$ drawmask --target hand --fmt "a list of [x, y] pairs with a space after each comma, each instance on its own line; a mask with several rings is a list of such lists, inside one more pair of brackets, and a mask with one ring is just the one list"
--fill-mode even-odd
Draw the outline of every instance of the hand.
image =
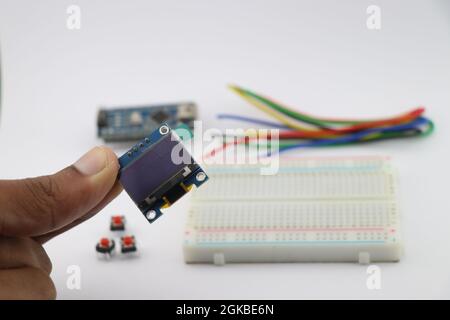
[[50, 276], [51, 268], [51, 262], [42, 246], [45, 242], [57, 235], [68, 230], [93, 216], [120, 193], [122, 189], [117, 180], [117, 176], [119, 167], [116, 155], [107, 147], [96, 147], [83, 156], [74, 164], [52, 175], [20, 180], [0, 180], [0, 299], [52, 299], [56, 297], [56, 291]]

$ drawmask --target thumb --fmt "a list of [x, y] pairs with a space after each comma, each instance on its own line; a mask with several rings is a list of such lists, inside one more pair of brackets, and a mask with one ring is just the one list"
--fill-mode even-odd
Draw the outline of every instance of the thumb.
[[[0, 234], [7, 236], [38, 236], [61, 229], [82, 217], [88, 213], [105, 199], [115, 184], [117, 178], [119, 166], [117, 158], [113, 151], [106, 147], [95, 147], [70, 166], [52, 175], [38, 177], [21, 180], [0, 180]], [[113, 200], [110, 196], [108, 201]]]

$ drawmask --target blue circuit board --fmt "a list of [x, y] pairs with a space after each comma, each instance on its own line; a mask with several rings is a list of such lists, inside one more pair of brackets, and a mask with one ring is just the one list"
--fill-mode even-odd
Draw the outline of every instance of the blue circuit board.
[[198, 187], [208, 180], [208, 176], [187, 151], [178, 135], [166, 124], [162, 124], [154, 131], [131, 148], [119, 158], [120, 169], [119, 174], [119, 180], [128, 194], [144, 215], [149, 222], [153, 222], [162, 215], [162, 209], [167, 208], [188, 192], [194, 186]]
[[107, 142], [124, 141], [134, 141], [146, 137], [163, 123], [165, 123], [171, 127], [175, 127], [181, 124], [185, 124], [193, 130], [193, 124], [197, 117], [197, 108], [195, 104], [191, 102], [183, 103], [154, 105], [134, 107], [108, 108], [101, 108], [98, 113], [97, 120], [97, 128], [98, 136]]

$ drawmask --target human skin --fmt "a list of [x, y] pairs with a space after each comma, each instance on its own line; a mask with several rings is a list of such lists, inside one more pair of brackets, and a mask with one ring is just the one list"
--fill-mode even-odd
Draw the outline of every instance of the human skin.
[[113, 151], [106, 147], [95, 147], [73, 164], [52, 175], [16, 180], [0, 180], [0, 299], [56, 299], [56, 289], [50, 277], [52, 266], [51, 262], [42, 245], [54, 237], [74, 227], [95, 215], [121, 192], [122, 188], [117, 180], [119, 166], [117, 158]]

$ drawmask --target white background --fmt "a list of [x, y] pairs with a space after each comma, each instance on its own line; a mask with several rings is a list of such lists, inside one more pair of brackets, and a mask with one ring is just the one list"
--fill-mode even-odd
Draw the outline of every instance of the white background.
[[[102, 142], [96, 138], [96, 113], [99, 105], [135, 104], [192, 100], [198, 103], [206, 127], [217, 126], [216, 113], [226, 112], [265, 117], [227, 90], [225, 84], [236, 83], [270, 95], [308, 112], [322, 116], [373, 117], [396, 114], [418, 105], [425, 105], [429, 116], [436, 121], [437, 131], [431, 138], [386, 142], [355, 147], [297, 151], [290, 153], [300, 156], [325, 155], [391, 155], [400, 173], [405, 254], [400, 263], [380, 265], [382, 273], [382, 290], [366, 289], [366, 267], [353, 264], [257, 264], [216, 266], [184, 264], [181, 249], [183, 228], [190, 197], [181, 199], [155, 224], [149, 225], [124, 193], [92, 220], [48, 243], [46, 248], [54, 263], [53, 277], [61, 299], [98, 298], [159, 298], [163, 299], [270, 298], [292, 299], [325, 298], [450, 298], [450, 209], [448, 132], [450, 124], [450, 1], [234, 1], [230, 0], [148, 1], [61, 1], [36, 1], [0, 0], [0, 39], [3, 99], [0, 122], [0, 177], [19, 178], [51, 173], [69, 164], [90, 148]], [[125, 214], [140, 246], [140, 259], [103, 262], [96, 260], [94, 245], [101, 235], [107, 234], [111, 214]], [[72, 3], [81, 7], [81, 30], [70, 31], [66, 27], [66, 9]], [[383, 27], [378, 31], [368, 30], [366, 8], [372, 4], [380, 5]], [[66, 289], [67, 270], [68, 265], [80, 265], [82, 273], [82, 290]], [[219, 125], [236, 125], [230, 121]]]

